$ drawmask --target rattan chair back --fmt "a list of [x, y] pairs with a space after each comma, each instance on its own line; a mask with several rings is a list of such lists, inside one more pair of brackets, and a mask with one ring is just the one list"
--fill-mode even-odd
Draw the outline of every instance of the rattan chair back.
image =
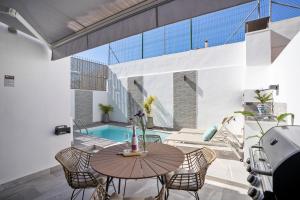
[[69, 171], [72, 172], [74, 172], [83, 171], [87, 169], [89, 165], [89, 161], [91, 156], [92, 155], [88, 153], [72, 147], [61, 150], [59, 153], [57, 153], [55, 157], [58, 162], [65, 168]]
[[95, 176], [90, 170], [89, 165], [91, 154], [75, 148], [74, 147], [70, 147], [62, 150], [56, 154], [55, 159], [62, 165], [65, 175], [67, 181], [70, 186], [74, 189], [86, 188], [91, 187], [95, 187], [97, 186], [99, 182]]
[[167, 184], [167, 188], [170, 189], [180, 190], [191, 191], [195, 192], [196, 199], [198, 199], [199, 198], [197, 192], [200, 188], [201, 189], [204, 184], [206, 174], [209, 166], [215, 159], [215, 155], [213, 151], [207, 148], [201, 148], [186, 154], [184, 163], [182, 164], [182, 168], [175, 172], [174, 174], [169, 180]]
[[212, 165], [211, 164], [216, 158], [216, 153], [212, 150], [206, 147], [203, 147], [201, 150], [201, 151], [204, 156], [206, 160], [208, 165]]
[[[162, 140], [160, 136], [159, 135], [151, 134], [146, 134], [145, 137], [146, 142], [149, 143], [162, 143]], [[141, 143], [143, 142], [143, 135], [139, 135], [138, 138], [138, 142]]]

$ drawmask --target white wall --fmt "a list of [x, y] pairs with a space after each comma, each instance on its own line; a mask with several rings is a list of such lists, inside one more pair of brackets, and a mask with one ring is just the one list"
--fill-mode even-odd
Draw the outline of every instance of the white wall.
[[245, 78], [245, 89], [267, 88], [271, 84], [279, 84], [279, 96], [274, 96], [276, 102], [287, 103], [287, 112], [292, 112], [296, 114], [296, 119], [295, 123], [300, 123], [300, 112], [299, 100], [300, 96], [297, 86], [300, 84], [299, 75], [300, 71], [299, 67], [300, 37], [299, 33], [300, 27], [300, 17], [297, 17], [276, 22], [270, 24], [270, 29], [246, 34], [247, 64]]
[[269, 29], [263, 30], [247, 33], [245, 38], [246, 44], [246, 65], [247, 67], [245, 73], [245, 89], [251, 89], [268, 88], [272, 81], [272, 77], [273, 65], [277, 58], [281, 56], [281, 53], [297, 33], [300, 29], [300, 17], [297, 17], [289, 19], [271, 23]]
[[102, 104], [108, 104], [107, 97], [107, 92], [105, 91], [93, 91], [93, 122], [97, 122], [102, 120], [102, 113], [99, 108], [99, 104], [101, 103]]
[[275, 61], [272, 65], [272, 84], [279, 84], [280, 88], [279, 89], [279, 96], [276, 97], [276, 101], [283, 102], [287, 102], [287, 111], [295, 114], [295, 124], [300, 124], [300, 94], [299, 90], [300, 80], [299, 76], [300, 74], [300, 62], [299, 58], [300, 46], [300, 31], [281, 53], [279, 57]]
[[245, 67], [239, 66], [234, 66], [232, 67], [221, 68], [206, 70], [199, 70], [198, 73], [197, 101], [198, 102], [197, 109], [197, 127], [202, 129], [206, 129], [211, 126], [220, 124], [224, 117], [232, 115], [234, 111], [238, 111], [242, 109], [242, 99], [244, 79], [244, 75]]
[[[147, 96], [152, 95], [156, 96], [156, 99], [153, 105], [153, 111], [152, 109], [154, 119], [154, 123], [156, 126], [172, 128], [173, 126], [173, 74], [171, 73], [166, 73], [164, 74], [150, 75], [144, 76], [143, 82], [144, 84], [144, 89], [147, 95]], [[146, 99], [146, 97], [143, 98]]]
[[247, 33], [245, 37], [246, 45], [246, 62], [245, 79], [244, 81], [245, 85], [245, 89], [253, 89], [268, 88], [270, 81], [270, 76], [271, 54], [271, 35], [270, 30], [266, 29], [267, 30], [263, 30]]
[[245, 66], [246, 55], [245, 52], [245, 42], [231, 44], [195, 50], [134, 61], [109, 66], [111, 73], [109, 80], [108, 98], [108, 102], [114, 106], [115, 110], [112, 119], [116, 121], [127, 121], [127, 101], [126, 97], [127, 83], [127, 78], [135, 76], [144, 76], [143, 87], [148, 95], [154, 95], [159, 99], [154, 105], [154, 124], [158, 126], [169, 127], [173, 127], [173, 72], [181, 71], [198, 70], [198, 117], [197, 124], [198, 128], [204, 128], [220, 122], [222, 118], [241, 108], [241, 100], [244, 86]]
[[[55, 160], [54, 157], [57, 152], [71, 144], [72, 135], [70, 134], [59, 136], [54, 135], [54, 126], [63, 124], [70, 125], [70, 62], [69, 58], [62, 59], [54, 62], [50, 61], [51, 57], [51, 53], [46, 47], [36, 40], [22, 34], [23, 33], [13, 34], [8, 33], [6, 26], [0, 23], [0, 97], [0, 178], [0, 184], [28, 175], [32, 173], [52, 167], [58, 164]], [[4, 87], [3, 80], [6, 74], [15, 76], [15, 87]]]
[[245, 60], [245, 42], [241, 42], [237, 43], [213, 47], [194, 50], [173, 54], [139, 60], [118, 64], [109, 66], [110, 70], [118, 77], [127, 77], [145, 75], [157, 74], [165, 72], [171, 72], [204, 69], [218, 67], [244, 66]]
[[248, 67], [251, 66], [261, 66], [270, 65], [271, 63], [271, 35], [269, 29], [264, 29], [266, 30], [261, 30], [253, 32], [247, 33], [246, 36], [246, 63]]
[[116, 74], [115, 74], [111, 72], [109, 73], [108, 84], [108, 104], [112, 105], [114, 109], [112, 113], [111, 114], [111, 120], [121, 122], [128, 122], [127, 115], [128, 117], [128, 109], [127, 104], [128, 100], [127, 91], [127, 78], [118, 78]]

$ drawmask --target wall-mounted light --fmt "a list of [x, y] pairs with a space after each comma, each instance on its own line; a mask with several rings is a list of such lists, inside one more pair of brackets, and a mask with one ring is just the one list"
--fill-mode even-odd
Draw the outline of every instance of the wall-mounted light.
[[269, 85], [269, 87], [265, 89], [261, 89], [258, 91], [265, 91], [272, 90], [276, 91], [276, 95], [279, 95], [279, 84], [275, 85]]
[[187, 78], [185, 74], [183, 78], [184, 78], [184, 81], [187, 81]]
[[275, 90], [276, 91], [276, 95], [279, 95], [279, 84], [275, 85], [270, 85], [269, 88], [271, 90]]
[[137, 82], [135, 79], [133, 82], [136, 86]]
[[18, 33], [17, 32], [16, 28], [14, 27], [8, 27], [8, 32], [14, 34]]

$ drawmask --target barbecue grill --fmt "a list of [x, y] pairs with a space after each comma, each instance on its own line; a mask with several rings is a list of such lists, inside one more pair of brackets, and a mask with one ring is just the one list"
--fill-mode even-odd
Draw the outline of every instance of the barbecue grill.
[[270, 129], [260, 140], [257, 145], [253, 146], [249, 149], [250, 153], [250, 159], [247, 160], [248, 165], [247, 170], [250, 174], [247, 179], [251, 186], [247, 194], [255, 200], [279, 200], [300, 199], [299, 191], [300, 193], [300, 126], [278, 126]]

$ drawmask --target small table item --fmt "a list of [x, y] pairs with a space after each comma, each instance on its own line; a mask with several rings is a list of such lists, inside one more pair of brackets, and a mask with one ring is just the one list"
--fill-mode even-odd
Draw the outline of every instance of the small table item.
[[141, 156], [144, 154], [142, 153], [146, 154], [144, 152], [138, 151], [132, 152], [131, 150], [127, 151], [126, 150], [124, 151], [119, 153], [119, 154], [125, 156], [123, 157], [137, 156]]
[[106, 175], [108, 180], [106, 190], [108, 190], [108, 185], [112, 180], [113, 178], [124, 179], [139, 179], [155, 177], [163, 177], [160, 179], [164, 180], [163, 176], [168, 173], [174, 171], [180, 167], [184, 160], [184, 155], [181, 150], [175, 147], [169, 145], [163, 144], [147, 143], [147, 149], [148, 153], [141, 156], [136, 156], [126, 157], [125, 156], [118, 154], [129, 147], [125, 144], [117, 145], [106, 148], [93, 155], [90, 162], [93, 169], [99, 173]]

